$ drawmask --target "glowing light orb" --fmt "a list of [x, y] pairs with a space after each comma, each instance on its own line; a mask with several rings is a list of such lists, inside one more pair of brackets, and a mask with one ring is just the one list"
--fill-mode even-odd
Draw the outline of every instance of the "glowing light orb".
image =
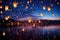
[[1, 14], [4, 12], [0, 11], [0, 15]]
[[9, 11], [9, 6], [7, 4], [5, 7], [6, 12], [8, 9]]
[[26, 6], [25, 9], [28, 9], [28, 6]]
[[60, 3], [58, 2], [57, 2], [58, 6]]
[[38, 22], [41, 23], [40, 19]]
[[5, 20], [7, 20], [11, 17], [9, 16], [7, 16], [6, 15]]
[[46, 10], [46, 6], [43, 6], [43, 10]]
[[4, 31], [2, 35], [5, 36], [6, 34]]
[[0, 6], [0, 9], [2, 9], [2, 6]]
[[48, 11], [51, 11], [51, 7], [49, 5], [48, 7]]
[[16, 8], [18, 4], [15, 0], [15, 2], [13, 2], [13, 7]]
[[25, 30], [23, 27], [22, 29], [23, 33]]
[[44, 16], [44, 14], [42, 13], [40, 13], [40, 16]]
[[35, 24], [32, 25], [35, 26]]
[[27, 1], [27, 5], [28, 4], [31, 2]]

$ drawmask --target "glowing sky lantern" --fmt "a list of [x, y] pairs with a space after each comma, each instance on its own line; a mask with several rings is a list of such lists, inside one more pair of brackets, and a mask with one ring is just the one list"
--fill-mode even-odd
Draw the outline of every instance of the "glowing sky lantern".
[[7, 20], [11, 17], [9, 16], [7, 16], [6, 15], [5, 20]]
[[46, 8], [46, 6], [43, 6], [43, 10], [47, 9]]
[[2, 35], [5, 36], [6, 34], [4, 31]]
[[32, 21], [32, 20], [29, 16], [28, 18], [28, 22], [31, 23]]
[[49, 5], [48, 7], [48, 11], [51, 11], [51, 7]]
[[13, 7], [16, 8], [18, 4], [15, 0], [15, 2], [13, 2]]
[[2, 9], [2, 6], [0, 6], [0, 9]]
[[23, 27], [22, 29], [23, 33], [25, 30]]
[[9, 11], [9, 8], [7, 4], [5, 7], [6, 12], [8, 9]]
[[42, 13], [40, 13], [40, 16], [44, 16], [44, 14]]

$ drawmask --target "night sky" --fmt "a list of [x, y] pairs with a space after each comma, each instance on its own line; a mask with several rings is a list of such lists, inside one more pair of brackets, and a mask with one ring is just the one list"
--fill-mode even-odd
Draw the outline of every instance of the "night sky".
[[51, 20], [55, 19], [60, 20], [60, 0], [0, 0], [0, 19], [5, 19], [6, 18], [18, 20], [25, 20], [29, 18], [30, 18], [35, 20], [36, 19], [53, 19]]

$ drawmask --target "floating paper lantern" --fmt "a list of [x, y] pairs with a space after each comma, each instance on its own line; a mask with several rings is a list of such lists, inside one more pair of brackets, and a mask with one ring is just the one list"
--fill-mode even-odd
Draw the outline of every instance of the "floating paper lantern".
[[18, 4], [17, 2], [13, 2], [13, 7], [16, 8]]

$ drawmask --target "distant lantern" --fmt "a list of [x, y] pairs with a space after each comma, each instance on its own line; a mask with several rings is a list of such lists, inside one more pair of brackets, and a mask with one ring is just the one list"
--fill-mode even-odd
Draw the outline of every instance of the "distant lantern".
[[44, 14], [42, 13], [40, 13], [40, 16], [44, 16]]
[[4, 31], [2, 35], [5, 36], [6, 34]]
[[32, 20], [29, 16], [28, 18], [28, 22], [31, 23], [32, 21]]
[[31, 2], [27, 1], [27, 5], [28, 4]]
[[32, 25], [35, 26], [35, 24]]
[[7, 20], [11, 17], [9, 16], [7, 16], [6, 15], [5, 20]]
[[5, 7], [6, 12], [8, 9], [9, 11], [9, 8], [7, 4]]
[[32, 2], [32, 0], [29, 1]]
[[43, 6], [43, 10], [47, 9], [46, 8], [46, 6]]
[[25, 30], [23, 27], [22, 29], [23, 33]]
[[0, 11], [0, 15], [1, 14], [4, 12]]
[[26, 6], [25, 9], [28, 9], [28, 6]]
[[0, 6], [0, 9], [2, 9], [2, 6]]
[[51, 15], [54, 16], [54, 14]]
[[38, 22], [40, 23], [42, 21], [39, 20]]
[[13, 2], [13, 7], [16, 8], [18, 4], [17, 2]]
[[51, 11], [51, 7], [49, 5], [48, 7], [48, 11]]
[[59, 2], [56, 3], [59, 5]]

